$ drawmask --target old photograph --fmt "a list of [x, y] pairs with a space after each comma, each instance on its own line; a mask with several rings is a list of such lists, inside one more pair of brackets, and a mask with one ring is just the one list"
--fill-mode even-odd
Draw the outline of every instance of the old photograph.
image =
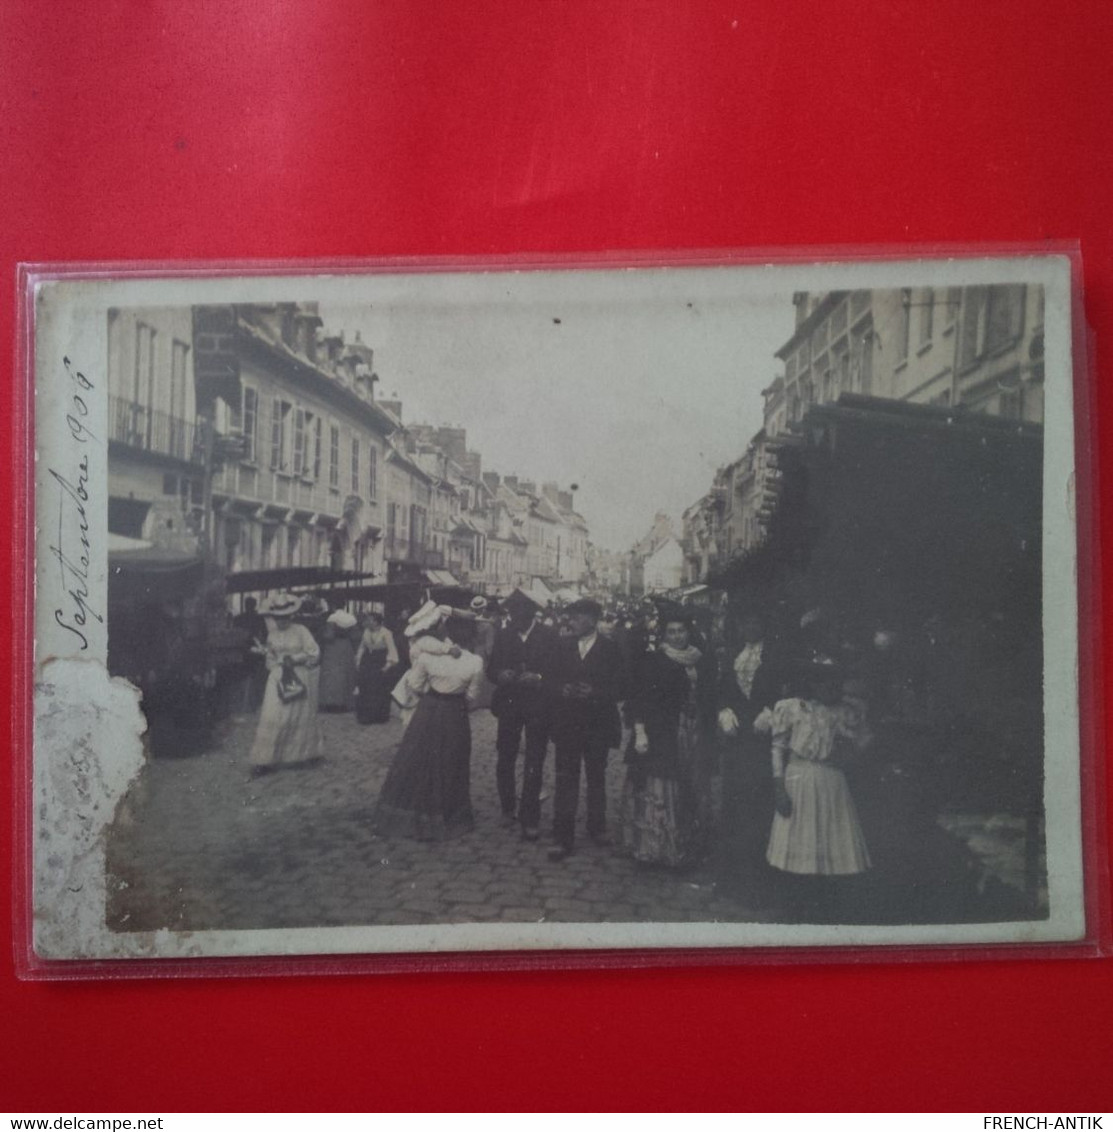
[[43, 281], [36, 293], [36, 695], [32, 799], [35, 950], [44, 959], [547, 949], [1007, 943], [1078, 939], [1084, 932], [1078, 727], [1070, 264], [1056, 256], [801, 265], [424, 271]]

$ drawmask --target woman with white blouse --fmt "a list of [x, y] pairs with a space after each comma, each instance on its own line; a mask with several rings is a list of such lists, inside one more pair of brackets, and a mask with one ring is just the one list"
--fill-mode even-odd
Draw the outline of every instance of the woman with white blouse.
[[[470, 766], [471, 740], [469, 710], [480, 700], [484, 676], [482, 658], [460, 648], [445, 652], [412, 649], [412, 666], [406, 676], [408, 690], [420, 697], [378, 798], [374, 821], [376, 832], [384, 836], [408, 836], [426, 840], [445, 840], [469, 831], [475, 825], [470, 799]], [[407, 624], [407, 633], [416, 643], [426, 634], [441, 641], [451, 608], [429, 602]]]
[[355, 657], [355, 666], [358, 674], [357, 719], [361, 724], [384, 723], [390, 720], [391, 689], [396, 680], [400, 665], [398, 652], [391, 633], [385, 628], [382, 615], [376, 612], [370, 612], [365, 615], [365, 626]]

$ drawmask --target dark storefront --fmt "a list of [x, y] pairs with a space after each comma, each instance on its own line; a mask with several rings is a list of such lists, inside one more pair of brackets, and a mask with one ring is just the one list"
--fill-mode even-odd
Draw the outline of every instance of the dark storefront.
[[[819, 648], [834, 655], [868, 695], [877, 740], [855, 787], [879, 857], [875, 884], [890, 884], [894, 918], [926, 919], [987, 913], [986, 902], [999, 901], [1001, 915], [1043, 914], [1043, 733], [1041, 560], [1042, 430], [1039, 426], [936, 408], [847, 395], [835, 404], [814, 407], [777, 452], [767, 541], [711, 580], [728, 592], [732, 622], [751, 608], [765, 615], [784, 654]], [[997, 884], [954, 831], [961, 827], [984, 840], [1011, 829], [1018, 863], [1012, 887]], [[956, 899], [955, 886], [976, 886], [967, 903]], [[1012, 907], [1014, 894], [1022, 894], [1023, 908]]]

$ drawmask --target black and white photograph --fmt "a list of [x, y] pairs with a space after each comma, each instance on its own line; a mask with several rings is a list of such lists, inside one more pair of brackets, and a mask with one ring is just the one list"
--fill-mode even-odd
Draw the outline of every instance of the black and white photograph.
[[34, 948], [44, 960], [496, 950], [1025, 943], [1076, 940], [1085, 933], [1078, 707], [1070, 261], [1053, 256], [796, 264], [369, 271], [340, 274], [50, 280], [39, 284], [35, 316], [36, 707], [33, 782]]

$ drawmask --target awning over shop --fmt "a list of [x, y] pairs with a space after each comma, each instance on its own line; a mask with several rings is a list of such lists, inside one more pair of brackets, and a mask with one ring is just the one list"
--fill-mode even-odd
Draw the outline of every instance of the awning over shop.
[[679, 589], [674, 596], [681, 601], [693, 599], [709, 593], [709, 587], [704, 584], [696, 584]]
[[554, 595], [551, 589], [538, 577], [534, 577], [530, 582], [529, 587], [523, 587], [523, 592], [534, 601], [543, 606], [546, 606], [554, 600]]
[[460, 584], [449, 571], [432, 569], [425, 570], [425, 576], [430, 584], [437, 586], [444, 586], [459, 587]]
[[109, 601], [114, 602], [170, 601], [182, 599], [196, 593], [203, 581], [204, 571], [202, 559], [195, 554], [146, 546], [133, 549], [109, 551]]
[[[394, 603], [419, 601], [427, 593], [435, 600], [446, 604], [464, 606], [474, 595], [474, 591], [454, 581], [434, 583], [424, 576], [420, 579], [387, 583], [322, 587], [312, 590], [316, 596], [327, 599], [331, 597], [339, 598], [346, 602]], [[449, 578], [453, 577], [445, 571], [429, 571]]]
[[373, 573], [334, 570], [328, 567], [308, 566], [237, 572], [226, 576], [225, 590], [230, 594], [277, 590], [298, 587], [318, 587], [353, 581], [360, 581], [375, 577]]

